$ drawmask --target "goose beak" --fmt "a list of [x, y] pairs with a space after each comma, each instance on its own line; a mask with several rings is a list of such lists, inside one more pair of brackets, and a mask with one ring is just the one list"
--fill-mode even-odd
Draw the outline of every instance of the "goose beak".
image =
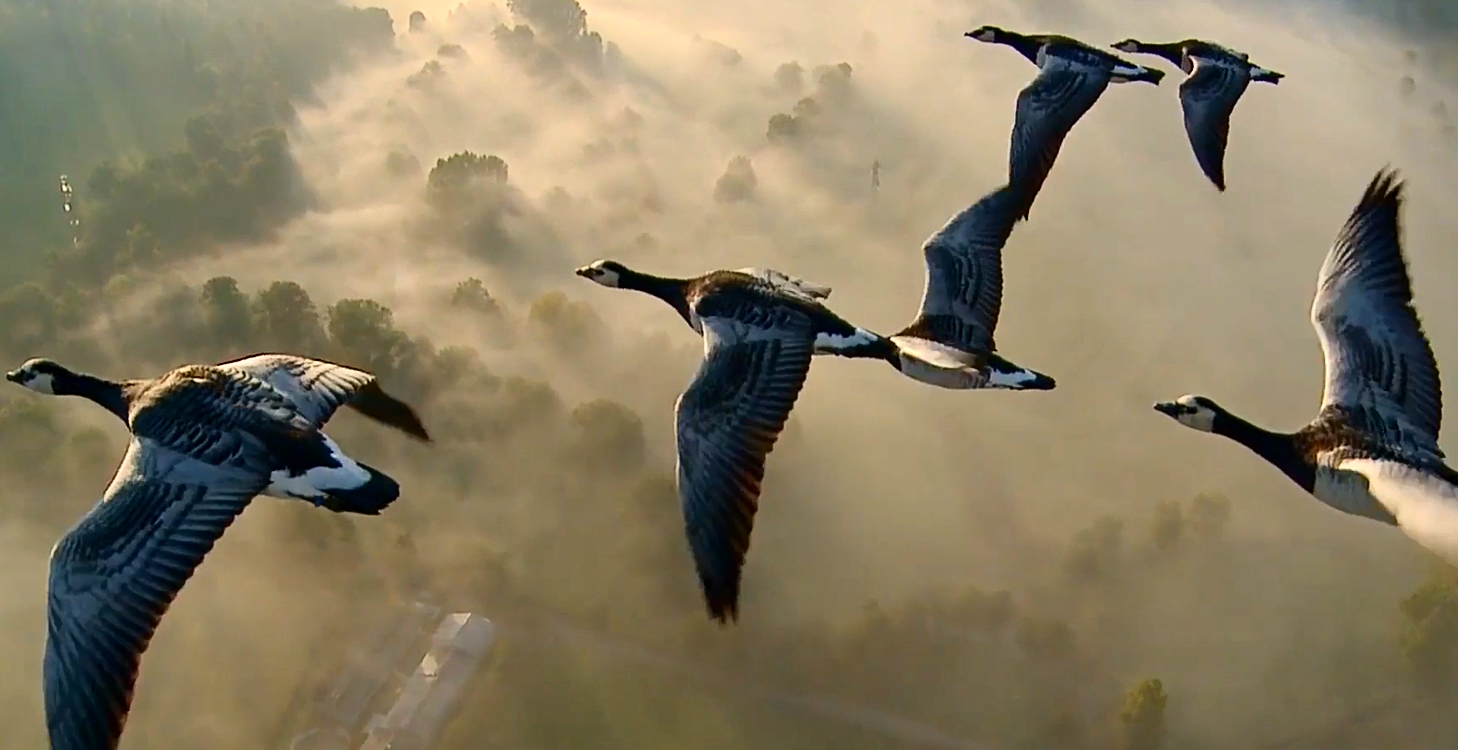
[[1158, 402], [1153, 405], [1154, 410], [1171, 417], [1175, 417], [1183, 412], [1183, 407], [1179, 404], [1175, 402]]
[[15, 383], [21, 382], [21, 374], [17, 371], [13, 370], [7, 372], [5, 376], [8, 381]]
[[590, 267], [585, 266], [584, 267], [580, 267], [574, 270], [574, 274], [580, 277], [586, 278], [590, 278], [592, 276]]

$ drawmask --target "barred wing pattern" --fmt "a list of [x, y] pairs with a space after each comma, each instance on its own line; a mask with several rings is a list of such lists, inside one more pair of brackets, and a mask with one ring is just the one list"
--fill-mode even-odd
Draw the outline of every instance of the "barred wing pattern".
[[367, 417], [424, 441], [431, 441], [428, 432], [411, 406], [384, 392], [373, 374], [325, 361], [285, 354], [263, 354], [218, 365], [221, 369], [244, 373], [267, 383], [291, 399], [305, 418], [316, 428], [323, 426], [340, 406], [348, 405]]
[[1442, 418], [1442, 392], [1437, 362], [1412, 303], [1412, 287], [1400, 239], [1399, 215], [1403, 185], [1392, 170], [1383, 170], [1373, 179], [1338, 236], [1322, 266], [1310, 316], [1321, 342], [1327, 365], [1322, 410], [1335, 407], [1347, 411], [1356, 424], [1393, 447], [1416, 457], [1443, 458], [1437, 442]]
[[1009, 158], [1009, 183], [1026, 191], [1028, 205], [1024, 206], [1021, 218], [1027, 218], [1031, 206], [1051, 170], [1066, 137], [1073, 127], [1092, 107], [1110, 84], [1111, 74], [1108, 69], [1078, 65], [1056, 57], [1048, 57], [1038, 76], [1018, 94]]
[[808, 296], [813, 299], [822, 300], [828, 298], [833, 290], [828, 286], [814, 284], [800, 278], [772, 269], [756, 267], [737, 268], [737, 272], [752, 276], [768, 283], [775, 287]]
[[98, 505], [63, 537], [52, 551], [49, 580], [47, 637], [43, 664], [44, 700], [48, 733], [52, 750], [115, 750], [126, 724], [141, 659], [170, 604], [223, 533], [267, 483], [267, 471], [206, 465], [143, 438], [132, 441], [117, 473]]
[[1010, 185], [1005, 185], [984, 196], [974, 204], [956, 215], [922, 244], [927, 273], [925, 290], [916, 320], [902, 333], [913, 333], [966, 352], [988, 352], [996, 349], [994, 334], [998, 321], [1003, 290], [1002, 251], [1024, 209], [1022, 191]]
[[702, 314], [706, 355], [694, 379], [675, 404], [677, 439], [677, 479], [688, 540], [710, 616], [722, 622], [737, 618], [741, 574], [758, 505], [766, 459], [780, 435], [809, 372], [815, 336], [811, 321], [801, 312], [788, 307], [771, 305], [747, 310], [732, 318]]
[[1237, 103], [1251, 82], [1249, 65], [1237, 62], [1224, 62], [1195, 58], [1195, 72], [1183, 81], [1179, 88], [1185, 130], [1198, 164], [1205, 175], [1219, 190], [1224, 191], [1226, 186], [1223, 164], [1228, 141], [1230, 118]]

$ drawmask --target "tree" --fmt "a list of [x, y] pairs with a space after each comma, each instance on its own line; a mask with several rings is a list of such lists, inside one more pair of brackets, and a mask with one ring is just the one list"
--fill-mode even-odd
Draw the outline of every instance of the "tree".
[[452, 59], [469, 60], [469, 55], [461, 45], [453, 43], [447, 43], [439, 46], [436, 52], [437, 57]]
[[1178, 545], [1181, 539], [1185, 525], [1183, 509], [1180, 503], [1176, 501], [1158, 501], [1154, 508], [1151, 530], [1151, 542], [1156, 550], [1161, 553], [1167, 553], [1173, 551]]
[[587, 34], [586, 12], [576, 0], [507, 0], [507, 7], [513, 15], [545, 35], [559, 40], [579, 37]]
[[327, 329], [330, 339], [346, 358], [379, 375], [389, 376], [399, 370], [409, 352], [410, 342], [408, 336], [394, 327], [393, 312], [387, 307], [371, 299], [344, 299], [329, 307]]
[[494, 316], [501, 314], [500, 305], [489, 293], [480, 279], [472, 277], [459, 283], [453, 291], [450, 302], [452, 306]]
[[253, 339], [253, 320], [252, 307], [247, 296], [240, 291], [236, 279], [229, 277], [213, 277], [204, 283], [199, 297], [205, 319], [205, 324], [212, 338], [224, 349], [241, 349], [250, 347]]
[[1145, 679], [1128, 692], [1118, 716], [1117, 747], [1121, 750], [1156, 750], [1162, 746], [1166, 733], [1165, 717], [1168, 698], [1160, 679]]
[[408, 31], [411, 33], [417, 33], [423, 31], [427, 28], [427, 18], [423, 12], [419, 10], [413, 10], [408, 17]]
[[714, 190], [714, 201], [721, 203], [730, 203], [750, 200], [754, 197], [758, 182], [751, 162], [748, 157], [740, 155], [734, 157], [727, 166], [725, 171], [716, 182]]
[[853, 94], [852, 68], [848, 63], [842, 62], [833, 66], [827, 65], [817, 66], [813, 74], [817, 84], [817, 98], [832, 106], [842, 106], [849, 102]]
[[484, 186], [506, 184], [510, 169], [505, 161], [494, 155], [483, 156], [470, 151], [463, 151], [438, 160], [427, 176], [427, 201], [440, 211], [458, 211], [478, 204], [481, 197], [479, 189]]
[[319, 314], [307, 291], [295, 282], [276, 281], [258, 293], [254, 305], [257, 332], [261, 342], [272, 348], [290, 351], [310, 352], [321, 346], [325, 338]]
[[1021, 620], [1018, 624], [1014, 639], [1017, 644], [1030, 658], [1058, 661], [1068, 660], [1076, 653], [1076, 638], [1072, 627], [1063, 621], [1028, 617]]
[[1187, 516], [1189, 526], [1195, 535], [1207, 541], [1219, 538], [1228, 524], [1231, 511], [1231, 504], [1229, 499], [1223, 495], [1202, 493], [1192, 498]]
[[1399, 608], [1404, 621], [1401, 637], [1402, 652], [1414, 676], [1426, 688], [1448, 689], [1454, 685], [1453, 675], [1458, 664], [1458, 570], [1442, 564], [1425, 583], [1402, 600]]
[[776, 86], [784, 93], [792, 95], [798, 95], [802, 92], [804, 84], [804, 69], [797, 61], [791, 61], [782, 64], [777, 67], [773, 75]]
[[527, 322], [545, 334], [548, 343], [563, 352], [576, 354], [588, 351], [593, 344], [606, 338], [607, 329], [595, 312], [587, 304], [570, 300], [561, 291], [553, 291], [542, 295], [533, 301], [528, 311]]
[[772, 143], [781, 143], [791, 141], [801, 135], [802, 129], [800, 121], [792, 115], [787, 113], [777, 113], [769, 119], [766, 135], [768, 140]]
[[1111, 575], [1117, 566], [1122, 549], [1123, 520], [1109, 516], [1099, 516], [1090, 527], [1076, 534], [1065, 556], [1063, 566], [1065, 575], [1075, 582], [1090, 583], [1102, 580]]
[[643, 467], [648, 451], [641, 418], [629, 408], [615, 401], [599, 399], [577, 406], [571, 414], [569, 419], [579, 433], [579, 446], [583, 461], [590, 465], [596, 465], [621, 474], [637, 473]]

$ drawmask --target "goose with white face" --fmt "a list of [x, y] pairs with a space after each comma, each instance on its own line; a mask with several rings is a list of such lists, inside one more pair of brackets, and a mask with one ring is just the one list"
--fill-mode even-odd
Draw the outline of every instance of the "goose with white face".
[[576, 269], [574, 273], [579, 276], [590, 280], [603, 286], [615, 288], [620, 287], [627, 270], [625, 266], [615, 261], [607, 260], [597, 260], [590, 264]]
[[1174, 401], [1156, 403], [1153, 408], [1190, 428], [1204, 432], [1213, 432], [1220, 409], [1216, 403], [1206, 397], [1194, 395], [1184, 395]]
[[57, 380], [70, 374], [69, 370], [50, 360], [37, 358], [27, 361], [18, 368], [6, 373], [7, 380], [37, 392], [49, 395], [58, 395], [55, 386]]

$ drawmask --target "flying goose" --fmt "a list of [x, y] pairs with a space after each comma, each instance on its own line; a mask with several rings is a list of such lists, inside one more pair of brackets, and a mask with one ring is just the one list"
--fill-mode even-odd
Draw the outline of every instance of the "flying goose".
[[133, 436], [117, 471], [98, 504], [61, 538], [51, 552], [48, 590], [48, 632], [43, 664], [44, 704], [52, 750], [115, 750], [126, 724], [141, 659], [165, 611], [216, 542], [256, 495], [302, 499], [336, 512], [376, 515], [397, 498], [400, 489], [394, 479], [350, 458], [320, 429], [341, 404], [426, 442], [430, 436], [411, 407], [384, 392], [371, 374], [330, 363], [288, 355], [261, 355], [213, 366], [187, 364], [150, 380], [113, 381], [72, 371], [48, 359], [30, 359], [5, 378], [43, 394], [80, 396], [98, 404], [127, 424]]
[[1018, 96], [1009, 157], [1009, 182], [1028, 188], [1028, 203], [1021, 217], [1027, 219], [1031, 206], [1053, 166], [1065, 138], [1074, 126], [1091, 108], [1110, 84], [1141, 81], [1158, 85], [1166, 73], [1133, 63], [1109, 52], [1066, 36], [1050, 34], [1025, 35], [993, 26], [982, 26], [963, 35], [977, 41], [1010, 46], [1036, 65], [1042, 71]]
[[1231, 113], [1251, 82], [1277, 84], [1285, 75], [1251, 64], [1248, 55], [1209, 41], [1191, 39], [1170, 43], [1148, 43], [1133, 39], [1127, 39], [1110, 46], [1123, 52], [1157, 55], [1179, 66], [1188, 76], [1179, 88], [1185, 129], [1200, 169], [1221, 192], [1226, 190], [1223, 161], [1227, 145]]
[[1400, 239], [1399, 213], [1404, 190], [1394, 171], [1384, 169], [1373, 179], [1330, 250], [1321, 269], [1310, 315], [1325, 354], [1326, 376], [1321, 410], [1313, 422], [1293, 433], [1272, 432], [1256, 426], [1202, 396], [1187, 395], [1153, 407], [1190, 428], [1222, 435], [1248, 447], [1322, 502], [1344, 512], [1398, 526], [1411, 538], [1453, 563], [1458, 563], [1458, 472], [1447, 466], [1437, 441], [1442, 417], [1442, 394], [1437, 362], [1412, 303], [1412, 288]]
[[668, 278], [635, 271], [614, 260], [598, 260], [574, 272], [603, 286], [641, 291], [667, 302], [705, 341], [705, 356], [696, 375], [676, 403], [677, 481], [690, 546], [710, 617], [722, 623], [737, 619], [741, 575], [759, 499], [766, 461], [794, 405], [815, 355], [881, 359], [913, 379], [950, 389], [991, 388], [1044, 391], [1056, 387], [1053, 378], [1018, 366], [993, 353], [993, 338], [1001, 297], [1000, 252], [1023, 205], [1021, 195], [1003, 186], [955, 217], [924, 243], [928, 279], [921, 309], [911, 325], [889, 338], [848, 323], [822, 304], [832, 289], [764, 269], [717, 270], [692, 278]]

